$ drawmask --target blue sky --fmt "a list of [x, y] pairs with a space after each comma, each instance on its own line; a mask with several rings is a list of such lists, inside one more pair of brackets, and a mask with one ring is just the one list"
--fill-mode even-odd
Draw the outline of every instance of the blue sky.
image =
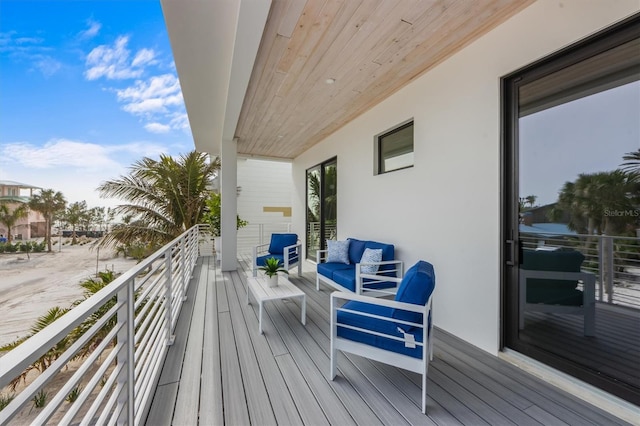
[[618, 168], [624, 162], [623, 155], [640, 149], [640, 81], [634, 82], [551, 108], [525, 117], [520, 120], [520, 197], [534, 195], [538, 197], [536, 205], [545, 205], [557, 201], [558, 193], [566, 181], [575, 181], [579, 174], [612, 171]]
[[119, 201], [101, 199], [95, 189], [102, 182], [128, 173], [128, 167], [144, 156], [156, 157], [161, 153], [176, 155], [193, 150], [193, 144], [159, 0], [117, 1], [32, 1], [0, 0], [0, 180], [12, 180], [62, 192], [69, 202], [86, 200], [90, 207], [116, 205]]

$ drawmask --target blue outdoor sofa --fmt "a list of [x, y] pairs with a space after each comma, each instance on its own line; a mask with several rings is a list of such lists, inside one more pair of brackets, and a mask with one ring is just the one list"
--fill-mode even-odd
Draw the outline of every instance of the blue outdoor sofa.
[[[330, 249], [317, 251], [316, 289], [320, 290], [320, 282], [330, 286], [337, 290], [373, 296], [381, 296], [392, 295], [397, 292], [399, 281], [389, 278], [403, 278], [403, 262], [395, 259], [395, 250], [394, 245], [372, 241], [367, 241], [350, 238], [344, 241], [335, 241], [327, 240]], [[331, 261], [330, 251], [332, 243], [348, 244], [348, 253], [344, 253], [344, 258], [339, 261]], [[381, 258], [377, 260], [363, 259], [366, 249], [381, 252]]]
[[337, 351], [351, 353], [421, 374], [422, 378], [422, 412], [426, 414], [426, 396], [428, 364], [433, 357], [432, 332], [433, 322], [432, 303], [435, 286], [435, 275], [433, 265], [424, 261], [419, 261], [409, 269], [400, 284], [394, 300], [366, 296], [343, 292], [332, 292], [331, 297], [331, 358], [329, 379], [333, 380], [337, 374]]

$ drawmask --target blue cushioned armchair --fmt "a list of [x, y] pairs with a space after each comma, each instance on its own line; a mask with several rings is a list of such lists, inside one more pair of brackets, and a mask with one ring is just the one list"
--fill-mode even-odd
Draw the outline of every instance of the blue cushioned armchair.
[[253, 249], [253, 277], [257, 276], [257, 271], [259, 267], [264, 266], [266, 258], [276, 258], [281, 262], [287, 271], [297, 266], [299, 277], [301, 274], [301, 243], [299, 243], [297, 234], [293, 233], [272, 233], [270, 243], [256, 246]]
[[401, 282], [394, 300], [366, 296], [344, 292], [332, 292], [331, 297], [331, 354], [330, 379], [334, 380], [336, 373], [338, 351], [351, 353], [418, 373], [422, 374], [422, 412], [426, 414], [426, 396], [428, 364], [432, 357], [432, 329], [433, 325], [432, 310], [432, 296], [435, 285], [435, 276], [433, 266], [426, 261], [419, 261], [408, 270]]

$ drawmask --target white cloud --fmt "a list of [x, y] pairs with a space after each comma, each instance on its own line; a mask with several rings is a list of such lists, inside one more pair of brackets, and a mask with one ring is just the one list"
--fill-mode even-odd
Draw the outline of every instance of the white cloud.
[[152, 62], [155, 55], [152, 50], [147, 49], [143, 49], [137, 53], [133, 61], [130, 58], [131, 51], [126, 48], [129, 40], [128, 36], [119, 36], [112, 46], [102, 45], [95, 48], [87, 55], [85, 77], [89, 80], [94, 80], [104, 77], [108, 79], [127, 79], [140, 77], [144, 71], [143, 66]]
[[147, 123], [144, 127], [146, 130], [152, 133], [162, 134], [163, 133], [167, 133], [171, 131], [171, 127], [170, 125], [166, 125], [161, 123], [154, 122], [152, 123]]
[[88, 18], [87, 23], [88, 28], [86, 30], [82, 31], [78, 34], [78, 37], [82, 39], [90, 39], [96, 36], [100, 31], [102, 27], [102, 24], [98, 22]]
[[44, 56], [40, 58], [42, 59], [36, 61], [34, 65], [45, 77], [49, 77], [53, 75], [59, 71], [62, 67], [62, 63], [50, 57]]
[[139, 80], [131, 87], [116, 91], [118, 99], [124, 103], [122, 109], [130, 113], [146, 118], [149, 122], [145, 125], [145, 129], [153, 133], [165, 133], [173, 129], [183, 130], [188, 127], [182, 94], [179, 81], [172, 73], [152, 77], [145, 81]]
[[188, 115], [184, 112], [180, 112], [182, 113], [177, 113], [173, 114], [173, 117], [170, 122], [170, 126], [174, 129], [188, 130], [190, 127], [188, 119]]
[[44, 169], [59, 166], [67, 166], [81, 168], [94, 168], [92, 167], [105, 168], [112, 167], [118, 163], [108, 157], [108, 153], [104, 147], [96, 144], [86, 143], [62, 139], [55, 139], [48, 142], [43, 146], [39, 147], [28, 143], [10, 143], [5, 145], [2, 150], [2, 154], [5, 159], [9, 159], [26, 167], [38, 169]]
[[158, 63], [155, 59], [155, 52], [150, 49], [143, 48], [136, 54], [132, 62], [132, 67], [140, 67], [146, 65]]
[[143, 157], [157, 158], [161, 153], [174, 155], [173, 148], [150, 142], [133, 142], [125, 144], [105, 146], [99, 144], [61, 139], [55, 139], [42, 146], [21, 142], [5, 144], [0, 148], [0, 179], [18, 181], [47, 189], [52, 188], [63, 193], [69, 202], [86, 200], [89, 206], [114, 206], [123, 202], [116, 199], [101, 199], [96, 189], [102, 182], [130, 173], [128, 168]]
[[124, 88], [113, 88], [123, 110], [135, 116], [142, 117], [145, 122], [144, 126], [146, 130], [152, 133], [166, 133], [172, 130], [189, 130], [180, 83], [175, 73], [171, 73], [153, 76], [146, 79], [140, 78], [147, 67], [159, 64], [154, 50], [146, 48], [138, 50], [132, 59], [128, 47], [129, 38], [121, 35], [112, 46], [102, 45], [92, 50], [87, 57], [85, 76], [88, 80], [95, 80], [104, 77], [108, 79], [123, 79], [138, 78], [133, 84]]

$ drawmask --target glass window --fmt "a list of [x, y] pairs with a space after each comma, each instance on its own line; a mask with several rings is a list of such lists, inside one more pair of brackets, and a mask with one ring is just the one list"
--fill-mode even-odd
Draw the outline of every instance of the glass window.
[[414, 163], [414, 131], [414, 122], [410, 121], [380, 135], [376, 136], [377, 154], [377, 167], [376, 174], [380, 174], [396, 170], [412, 167]]

